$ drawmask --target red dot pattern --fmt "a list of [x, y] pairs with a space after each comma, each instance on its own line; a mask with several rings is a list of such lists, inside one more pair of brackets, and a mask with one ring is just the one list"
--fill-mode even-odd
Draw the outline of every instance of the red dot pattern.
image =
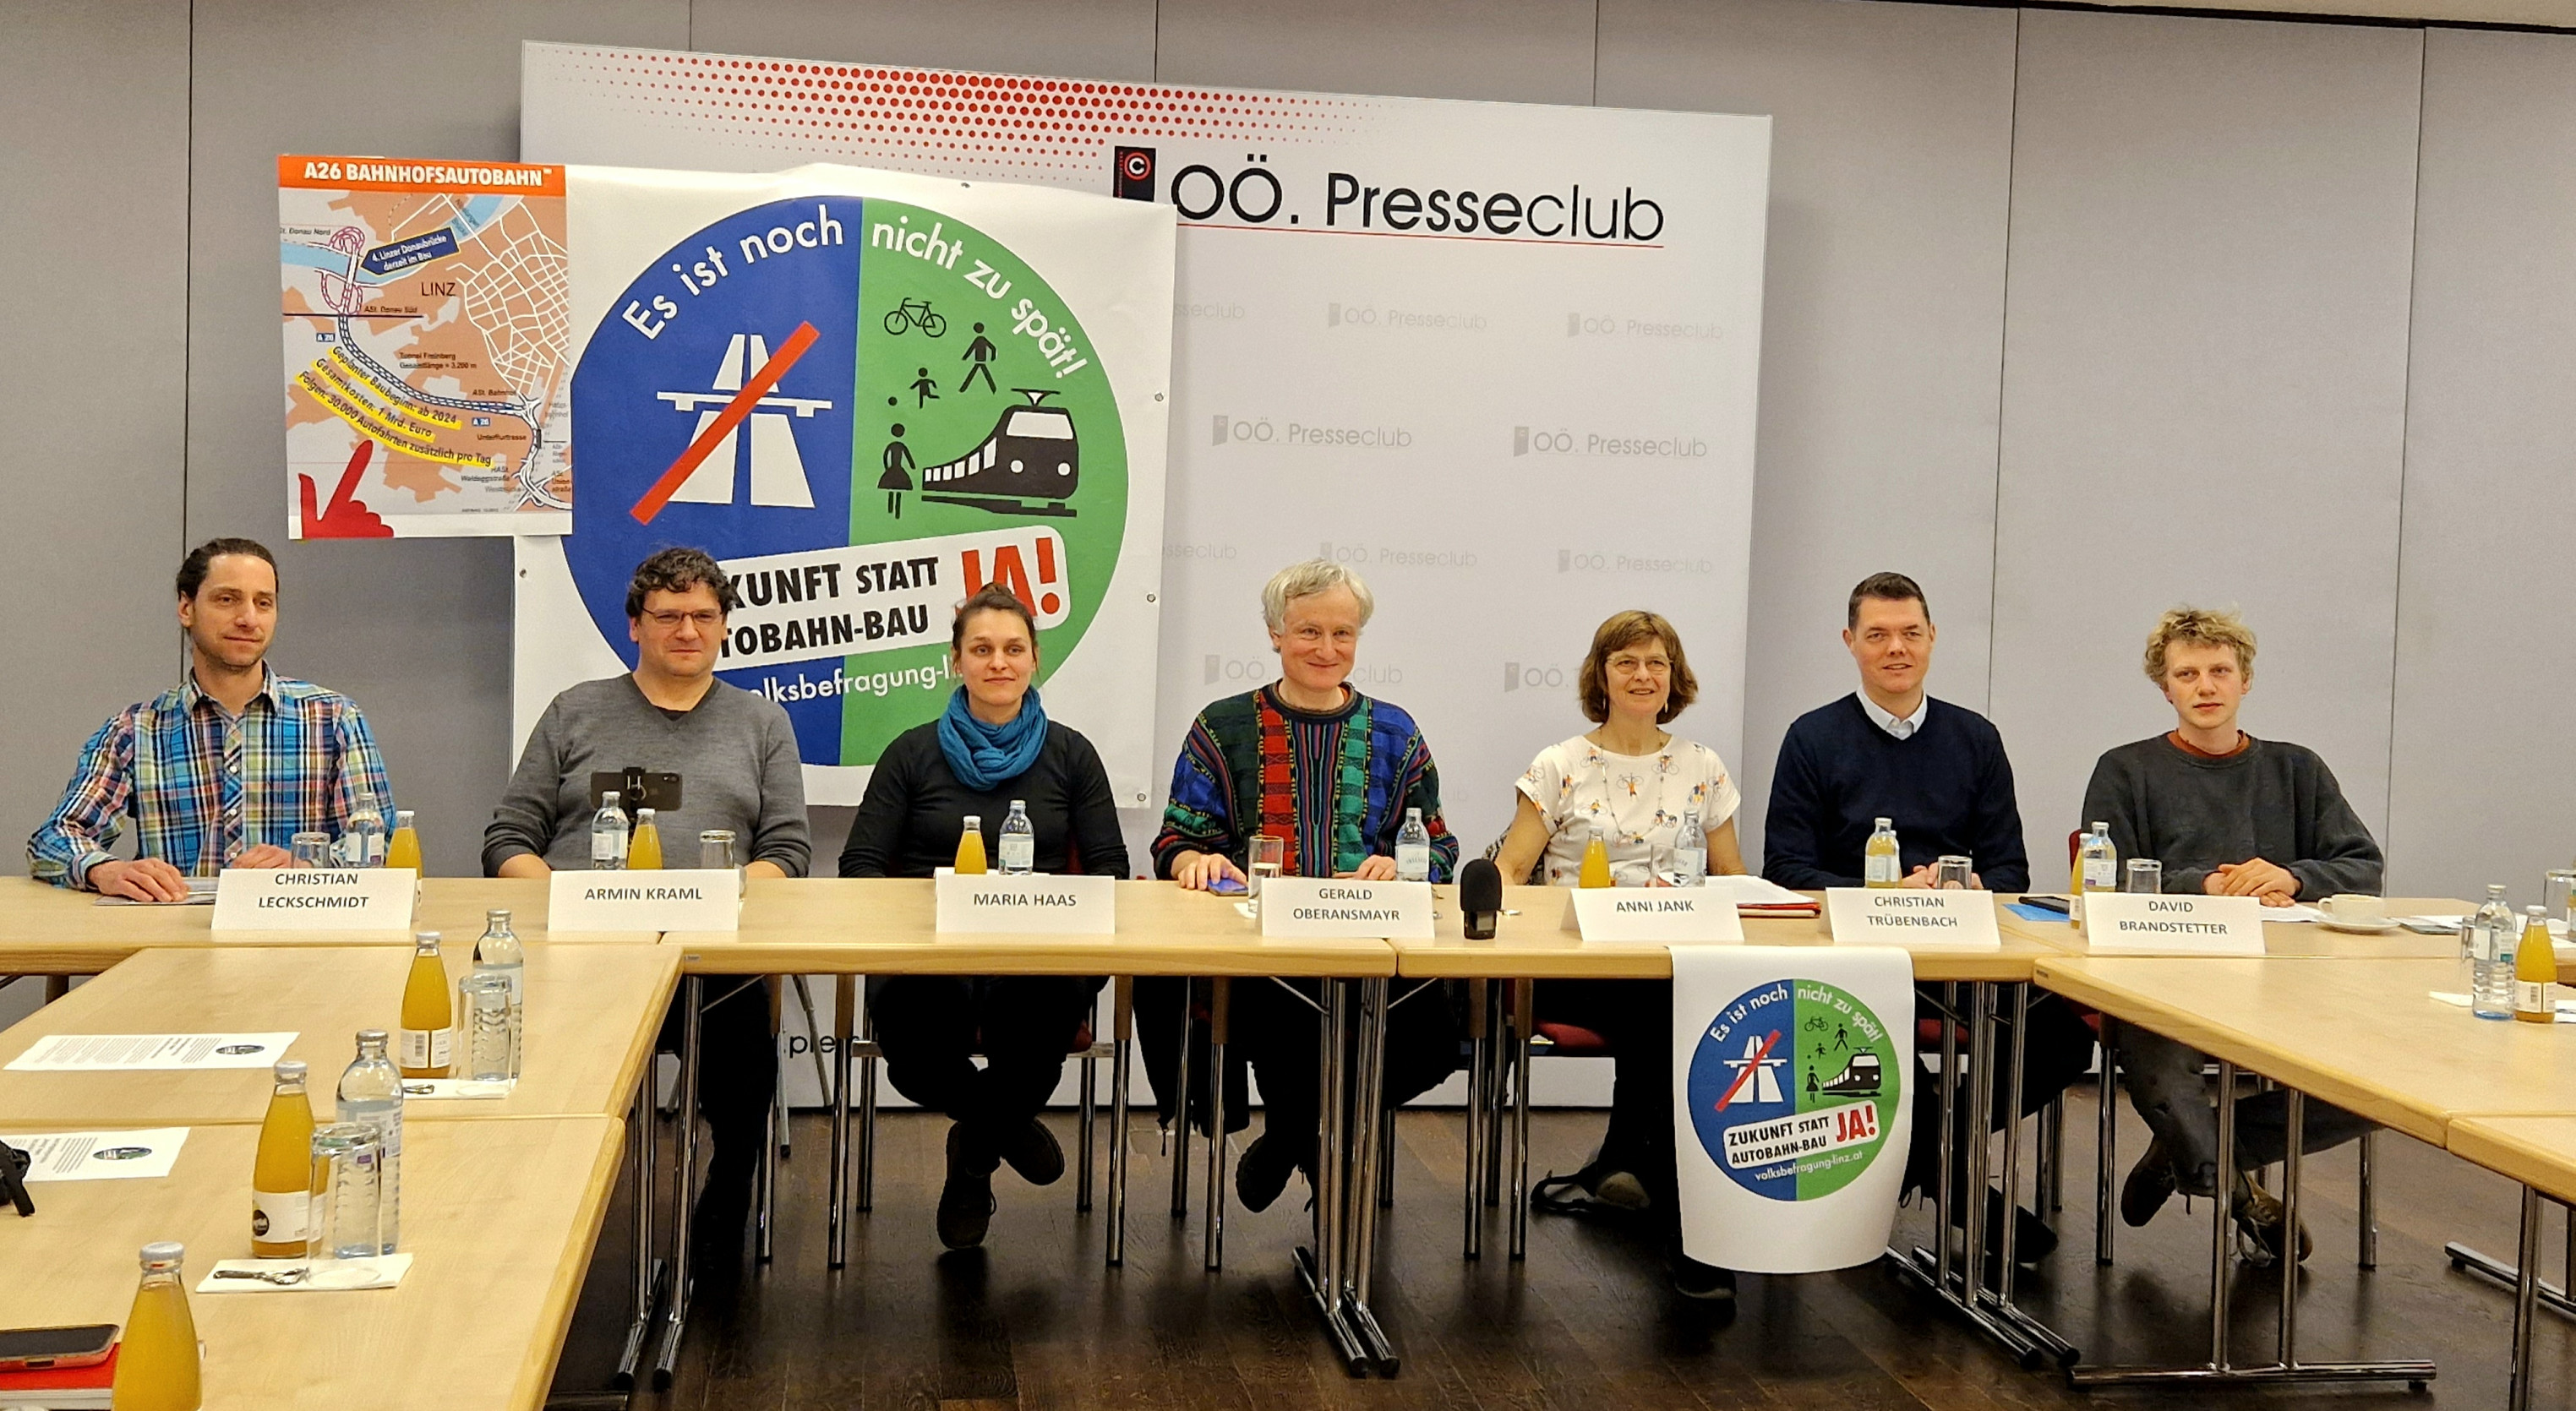
[[1255, 148], [1327, 143], [1362, 126], [1373, 103], [1363, 99], [1090, 81], [947, 70], [827, 64], [780, 59], [601, 49], [576, 52], [571, 68], [618, 95], [627, 111], [707, 132], [759, 139], [759, 145], [841, 158], [902, 157], [916, 169], [925, 157], [961, 173], [1024, 176], [1052, 171], [1107, 174], [1113, 144], [1142, 145], [1161, 139], [1235, 139]]

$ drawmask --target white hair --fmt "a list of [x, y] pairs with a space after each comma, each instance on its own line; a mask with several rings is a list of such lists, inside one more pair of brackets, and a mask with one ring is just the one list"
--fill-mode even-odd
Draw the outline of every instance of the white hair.
[[1286, 610], [1293, 601], [1340, 587], [1348, 589], [1357, 601], [1361, 626], [1365, 627], [1374, 612], [1374, 596], [1360, 575], [1349, 567], [1324, 559], [1311, 559], [1287, 566], [1272, 576], [1261, 592], [1263, 615], [1270, 632], [1284, 632]]

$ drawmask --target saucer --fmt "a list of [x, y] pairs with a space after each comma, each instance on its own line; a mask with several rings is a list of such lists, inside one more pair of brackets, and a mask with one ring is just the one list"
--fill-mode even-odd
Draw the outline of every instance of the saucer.
[[2401, 923], [2394, 919], [2382, 917], [2374, 921], [2342, 920], [2321, 913], [2318, 924], [2326, 929], [2351, 934], [2385, 934], [2402, 929]]

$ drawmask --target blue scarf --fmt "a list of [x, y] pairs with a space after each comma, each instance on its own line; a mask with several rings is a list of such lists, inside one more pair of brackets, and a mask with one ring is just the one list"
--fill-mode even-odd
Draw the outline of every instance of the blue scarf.
[[989, 725], [972, 714], [964, 687], [955, 688], [937, 729], [943, 755], [959, 782], [975, 792], [988, 792], [1028, 771], [1038, 758], [1047, 734], [1047, 720], [1036, 688], [1028, 690], [1014, 719], [1001, 725]]

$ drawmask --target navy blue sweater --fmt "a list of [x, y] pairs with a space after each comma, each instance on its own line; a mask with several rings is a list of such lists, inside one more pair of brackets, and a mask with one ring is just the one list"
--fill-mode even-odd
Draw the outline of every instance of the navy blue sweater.
[[1879, 728], [1853, 694], [1809, 712], [1794, 721], [1781, 744], [1765, 826], [1763, 876], [1796, 890], [1861, 886], [1864, 848], [1876, 817], [1890, 818], [1899, 838], [1903, 867], [1908, 872], [1946, 854], [1969, 855], [1988, 890], [2027, 891], [2030, 875], [2010, 765], [1997, 729], [1980, 714], [1933, 699], [1916, 733], [1901, 742]]

